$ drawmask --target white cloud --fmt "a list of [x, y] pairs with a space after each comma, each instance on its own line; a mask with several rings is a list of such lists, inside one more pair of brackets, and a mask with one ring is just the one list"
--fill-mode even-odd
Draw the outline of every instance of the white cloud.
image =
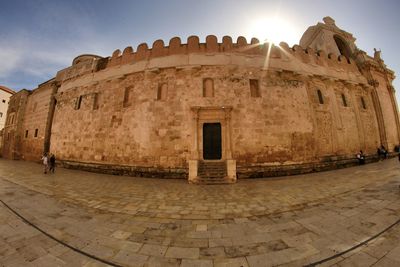
[[[40, 38], [22, 30], [11, 35], [0, 37], [0, 84], [17, 86], [16, 90], [22, 87], [26, 87], [26, 80], [34, 81], [28, 88], [33, 89], [39, 84], [48, 79], [55, 76], [58, 71], [71, 65], [73, 59], [80, 54], [89, 53], [93, 54], [98, 53], [104, 56], [110, 54], [104, 41], [97, 37], [86, 28], [86, 34], [80, 34], [80, 38], [70, 39], [58, 39], [49, 37], [45, 38]], [[22, 84], [18, 86], [18, 81]], [[21, 82], [25, 79], [25, 83]], [[6, 80], [8, 84], [4, 84]]]
[[4, 48], [0, 46], [0, 63], [1, 61], [0, 68], [0, 78], [5, 78], [17, 68], [18, 68], [19, 64], [21, 60], [21, 54], [17, 49], [9, 48]]

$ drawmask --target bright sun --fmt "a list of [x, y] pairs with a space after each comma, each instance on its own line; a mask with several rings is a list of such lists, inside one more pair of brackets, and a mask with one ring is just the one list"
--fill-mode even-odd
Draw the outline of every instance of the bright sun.
[[254, 21], [249, 27], [248, 32], [249, 36], [258, 38], [262, 42], [266, 41], [271, 42], [275, 44], [279, 44], [280, 42], [295, 43], [299, 41], [296, 38], [297, 34], [295, 26], [289, 23], [288, 21], [278, 17], [269, 17], [267, 18], [259, 19]]

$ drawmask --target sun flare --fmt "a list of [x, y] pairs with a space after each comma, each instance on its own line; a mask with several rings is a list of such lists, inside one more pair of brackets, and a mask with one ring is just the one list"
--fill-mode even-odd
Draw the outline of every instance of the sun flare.
[[295, 39], [297, 36], [296, 27], [289, 22], [289, 21], [279, 17], [269, 17], [255, 20], [249, 27], [248, 32], [251, 37], [256, 37], [262, 42], [271, 42], [275, 44], [279, 44], [280, 42], [295, 43], [299, 41]]

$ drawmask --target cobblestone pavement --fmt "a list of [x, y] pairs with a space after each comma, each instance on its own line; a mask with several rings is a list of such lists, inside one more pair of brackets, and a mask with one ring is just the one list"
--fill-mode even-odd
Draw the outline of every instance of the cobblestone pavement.
[[[35, 163], [0, 159], [0, 214], [0, 266], [106, 266], [98, 258], [116, 266], [300, 266], [315, 263], [347, 250], [378, 234], [392, 225], [390, 229], [359, 247], [321, 264], [321, 266], [400, 266], [400, 164], [394, 159], [362, 166], [327, 172], [287, 177], [245, 180], [233, 185], [212, 185], [206, 186], [190, 185], [184, 180], [150, 179], [104, 175], [58, 168], [55, 174], [42, 174], [42, 167]], [[26, 222], [15, 214], [10, 209], [25, 218]]]

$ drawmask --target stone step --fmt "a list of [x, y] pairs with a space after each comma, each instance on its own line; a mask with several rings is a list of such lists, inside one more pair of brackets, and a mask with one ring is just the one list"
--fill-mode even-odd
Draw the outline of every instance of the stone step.
[[196, 183], [199, 184], [205, 184], [203, 185], [212, 184], [228, 184], [230, 183], [225, 180], [220, 180], [210, 181], [200, 180]]
[[199, 182], [207, 184], [205, 183], [224, 183], [226, 179], [223, 177], [207, 179], [199, 177], [198, 180]]
[[227, 164], [225, 163], [201, 163], [200, 162], [199, 167], [208, 167], [212, 168], [219, 167], [223, 167]]
[[198, 171], [198, 173], [201, 173], [208, 174], [206, 173], [211, 174], [217, 174], [224, 173], [222, 174], [226, 173], [226, 170], [200, 170], [202, 171]]
[[217, 170], [213, 171], [207, 170], [202, 170], [204, 171], [200, 171], [197, 173], [204, 175], [226, 175], [226, 171], [224, 170]]
[[226, 175], [213, 176], [209, 176], [203, 175], [205, 176], [198, 176], [199, 178], [204, 179], [224, 179], [225, 176], [226, 178]]
[[200, 161], [199, 164], [199, 166], [225, 166], [226, 164], [226, 162], [214, 162], [204, 161]]
[[209, 180], [208, 180], [201, 179], [197, 181], [197, 184], [229, 184], [230, 182], [225, 179]]
[[199, 164], [199, 169], [226, 169], [226, 163], [219, 163], [216, 165], [211, 165], [207, 163], [202, 163], [204, 164]]
[[225, 179], [226, 176], [217, 176], [219, 177], [213, 176], [209, 176], [205, 177], [198, 177], [204, 180], [212, 180]]
[[198, 172], [198, 175], [206, 176], [210, 175], [213, 176], [226, 175], [226, 172], [224, 171], [211, 172], [209, 171], [204, 171], [202, 172]]
[[227, 178], [226, 162], [199, 161], [198, 174], [198, 178], [196, 182], [196, 183], [201, 184], [225, 184], [230, 183]]
[[226, 167], [222, 168], [223, 167], [217, 168], [208, 168], [202, 167], [204, 168], [199, 168], [199, 171], [207, 170], [216, 171], [223, 171], [227, 168]]
[[222, 174], [198, 174], [198, 177], [209, 178], [207, 177], [212, 178], [222, 178], [226, 176], [226, 174], [224, 173]]
[[212, 169], [206, 168], [201, 168], [203, 169], [199, 169], [199, 171], [224, 171], [227, 169], [225, 168]]
[[223, 170], [215, 171], [203, 170], [205, 171], [200, 171], [197, 173], [207, 175], [209, 174], [210, 175], [217, 174], [215, 175], [222, 174], [226, 174], [226, 171]]

